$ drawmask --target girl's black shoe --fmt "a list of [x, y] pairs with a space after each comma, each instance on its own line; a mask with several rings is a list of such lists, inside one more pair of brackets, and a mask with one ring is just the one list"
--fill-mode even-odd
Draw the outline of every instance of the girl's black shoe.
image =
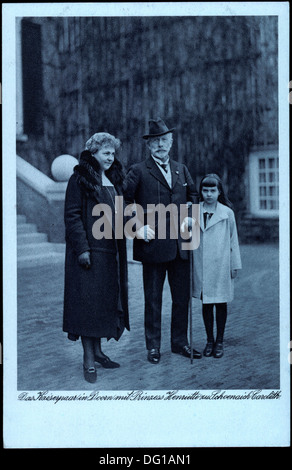
[[220, 358], [222, 357], [224, 353], [223, 348], [223, 343], [221, 342], [216, 342], [213, 353], [213, 356], [216, 358]]
[[203, 352], [203, 353], [205, 357], [209, 357], [213, 355], [214, 346], [214, 342], [213, 341], [211, 342], [207, 342], [207, 343]]

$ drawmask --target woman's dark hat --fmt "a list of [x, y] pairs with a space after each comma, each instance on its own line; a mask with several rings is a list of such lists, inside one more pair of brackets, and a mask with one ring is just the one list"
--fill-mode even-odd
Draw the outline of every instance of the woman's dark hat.
[[147, 139], [151, 137], [154, 137], [161, 136], [174, 131], [175, 129], [176, 128], [169, 129], [161, 118], [159, 118], [156, 120], [153, 119], [149, 120], [149, 134], [143, 136], [143, 139]]

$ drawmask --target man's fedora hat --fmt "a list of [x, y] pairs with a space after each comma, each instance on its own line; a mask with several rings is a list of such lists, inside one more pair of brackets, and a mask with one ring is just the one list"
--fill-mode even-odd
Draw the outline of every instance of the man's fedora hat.
[[176, 128], [169, 129], [161, 118], [157, 118], [157, 120], [153, 119], [149, 120], [149, 134], [143, 136], [143, 139], [147, 139], [151, 137], [156, 137], [161, 136], [174, 131], [175, 129]]

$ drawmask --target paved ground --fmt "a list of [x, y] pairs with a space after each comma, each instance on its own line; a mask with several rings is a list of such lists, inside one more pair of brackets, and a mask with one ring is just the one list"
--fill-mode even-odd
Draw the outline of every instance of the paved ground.
[[[165, 286], [163, 309], [161, 361], [157, 366], [147, 362], [145, 349], [143, 323], [143, 309], [142, 270], [140, 264], [129, 263], [129, 289], [131, 332], [126, 331], [118, 343], [113, 340], [103, 343], [104, 352], [122, 365], [119, 369], [109, 370], [98, 367], [98, 379], [95, 385], [84, 382], [82, 368], [82, 349], [81, 342], [70, 342], [62, 331], [62, 315], [64, 263], [32, 268], [19, 268], [18, 273], [18, 390], [57, 390], [61, 391], [80, 390], [174, 390], [253, 389], [279, 389], [279, 332], [278, 245], [246, 245], [241, 247], [243, 269], [236, 281], [235, 299], [230, 305], [225, 334], [225, 353], [222, 359], [206, 358], [195, 360], [191, 366], [189, 359], [170, 353], [170, 295], [168, 285]], [[193, 338], [195, 348], [202, 351], [205, 345], [205, 334], [201, 314], [200, 302], [193, 300]]]

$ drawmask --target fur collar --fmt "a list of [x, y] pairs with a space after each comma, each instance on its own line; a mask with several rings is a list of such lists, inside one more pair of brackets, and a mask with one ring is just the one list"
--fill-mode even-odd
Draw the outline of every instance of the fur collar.
[[[94, 158], [90, 152], [86, 150], [81, 153], [78, 165], [74, 167], [74, 173], [78, 183], [84, 193], [88, 196], [94, 197], [99, 199], [99, 197], [102, 185], [102, 178], [99, 162]], [[114, 186], [118, 194], [122, 194], [122, 187], [124, 176], [123, 168], [120, 162], [116, 158], [108, 171], [106, 171], [105, 174]]]

